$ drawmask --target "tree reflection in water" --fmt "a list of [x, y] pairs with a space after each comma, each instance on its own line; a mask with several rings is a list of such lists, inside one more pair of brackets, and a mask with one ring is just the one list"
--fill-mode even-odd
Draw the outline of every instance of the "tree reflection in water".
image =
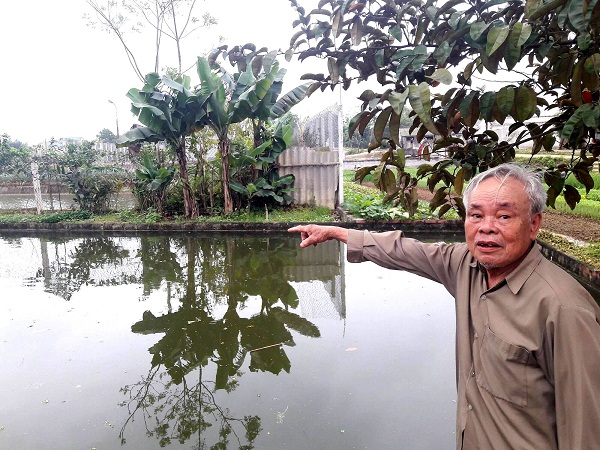
[[[167, 314], [157, 316], [146, 310], [141, 320], [132, 326], [132, 332], [145, 334], [164, 333], [163, 337], [148, 350], [152, 356], [152, 365], [147, 376], [138, 382], [124, 387], [121, 391], [129, 398], [121, 404], [129, 408], [130, 414], [119, 435], [124, 444], [126, 427], [137, 415], [142, 415], [148, 434], [157, 438], [163, 447], [175, 440], [184, 443], [197, 435], [197, 448], [226, 449], [233, 437], [239, 449], [250, 449], [261, 430], [261, 417], [248, 415], [236, 419], [230, 411], [217, 406], [214, 394], [218, 389], [230, 392], [236, 388], [243, 373], [241, 369], [249, 353], [249, 370], [277, 374], [290, 371], [291, 365], [283, 347], [295, 345], [291, 330], [310, 337], [320, 337], [318, 327], [290, 310], [298, 307], [298, 296], [284, 274], [284, 267], [295, 264], [296, 248], [289, 240], [262, 238], [259, 245], [256, 238], [199, 239], [198, 238], [144, 240], [141, 249], [145, 293], [166, 282], [168, 295]], [[203, 379], [204, 371], [212, 364], [217, 366], [213, 381]], [[250, 299], [260, 299], [260, 309], [248, 315]], [[219, 432], [213, 432], [215, 424]]]

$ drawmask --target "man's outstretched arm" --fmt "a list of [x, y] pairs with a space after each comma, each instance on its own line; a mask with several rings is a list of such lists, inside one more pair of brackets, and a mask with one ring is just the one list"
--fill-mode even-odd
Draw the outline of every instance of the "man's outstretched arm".
[[333, 226], [326, 226], [314, 225], [302, 225], [293, 227], [287, 230], [290, 232], [296, 232], [301, 234], [301, 241], [300, 246], [304, 248], [310, 246], [325, 242], [329, 240], [337, 240], [347, 244], [348, 238], [348, 230], [344, 228]]

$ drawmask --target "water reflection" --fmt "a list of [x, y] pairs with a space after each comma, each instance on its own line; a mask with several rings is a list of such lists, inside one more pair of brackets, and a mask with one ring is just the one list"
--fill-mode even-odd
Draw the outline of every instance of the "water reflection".
[[310, 299], [311, 311], [335, 311], [339, 318], [345, 309], [339, 290], [342, 266], [339, 244], [325, 245], [311, 251], [298, 251], [297, 242], [286, 237], [253, 238], [238, 236], [197, 238], [190, 235], [138, 238], [106, 237], [71, 239], [5, 239], [5, 244], [17, 248], [39, 244], [39, 264], [34, 275], [24, 277], [27, 285], [42, 284], [45, 291], [69, 301], [84, 286], [111, 286], [142, 284], [143, 297], [148, 298], [158, 292], [164, 294], [165, 306], [159, 313], [147, 309], [131, 327], [132, 333], [157, 336], [157, 340], [148, 350], [152, 358], [147, 374], [123, 386], [121, 390], [126, 399], [120, 403], [129, 412], [119, 434], [122, 444], [127, 444], [127, 428], [137, 417], [143, 420], [148, 435], [156, 438], [162, 448], [176, 441], [182, 444], [193, 438], [199, 448], [254, 448], [254, 442], [261, 431], [261, 417], [242, 411], [233, 412], [219, 405], [215, 395], [217, 391], [232, 393], [243, 379], [245, 361], [249, 372], [290, 373], [292, 364], [285, 349], [296, 345], [294, 334], [312, 338], [321, 337], [318, 327], [299, 313], [299, 297], [296, 289], [317, 279], [324, 283], [321, 289], [312, 288], [316, 295]]
[[[218, 440], [211, 448], [227, 448], [232, 434], [239, 449], [250, 449], [261, 430], [259, 416], [251, 415], [235, 418], [217, 404], [213, 392], [217, 390], [233, 391], [241, 381], [244, 360], [250, 355], [249, 370], [255, 372], [290, 373], [291, 363], [283, 347], [295, 345], [291, 329], [307, 337], [320, 337], [317, 326], [290, 310], [298, 307], [298, 297], [294, 289], [283, 275], [284, 267], [293, 267], [297, 250], [289, 248], [289, 240], [263, 239], [258, 244], [242, 238], [221, 240], [209, 239], [199, 240], [190, 237], [172, 242], [169, 238], [144, 242], [142, 249], [145, 287], [158, 286], [164, 281], [181, 283], [181, 289], [170, 289], [169, 311], [156, 317], [151, 311], [144, 312], [142, 320], [131, 326], [134, 333], [165, 335], [148, 351], [152, 354], [152, 365], [148, 374], [141, 382], [123, 387], [123, 392], [130, 397], [125, 403], [131, 412], [128, 422], [137, 414], [155, 418], [148, 427], [148, 432], [159, 439], [161, 447], [175, 440], [183, 443], [196, 434], [205, 446], [202, 437], [208, 428], [216, 425]], [[250, 297], [260, 298], [260, 310], [246, 317], [240, 315]], [[214, 379], [203, 379], [204, 368], [212, 363], [217, 367]], [[177, 262], [176, 251], [185, 249], [187, 260], [183, 266]], [[246, 442], [236, 430], [236, 425], [242, 425]], [[125, 424], [121, 431], [121, 439], [125, 441]], [[172, 305], [174, 299], [180, 306], [175, 310]], [[156, 265], [163, 267], [162, 271], [154, 270]]]
[[[11, 189], [11, 193], [4, 192], [0, 191], [0, 210], [17, 210], [30, 209], [35, 210], [37, 206], [35, 200], [32, 187], [22, 187], [21, 189], [17, 188]], [[56, 211], [77, 209], [78, 207], [71, 193], [67, 192], [42, 192], [42, 209], [49, 211]], [[132, 208], [136, 206], [136, 200], [132, 193], [124, 190], [114, 196], [109, 203], [110, 209], [128, 208]]]
[[0, 374], [6, 388], [0, 391], [2, 439], [8, 448], [119, 448], [135, 449], [184, 448], [246, 449], [257, 448], [395, 448], [398, 441], [406, 442], [406, 448], [451, 448], [454, 412], [453, 358], [453, 301], [440, 286], [409, 274], [387, 271], [368, 264], [345, 266], [343, 246], [335, 242], [302, 251], [290, 236], [265, 236], [169, 234], [164, 236], [124, 237], [34, 238], [0, 237], [0, 286], [4, 294], [0, 302], [0, 345], [4, 354]]

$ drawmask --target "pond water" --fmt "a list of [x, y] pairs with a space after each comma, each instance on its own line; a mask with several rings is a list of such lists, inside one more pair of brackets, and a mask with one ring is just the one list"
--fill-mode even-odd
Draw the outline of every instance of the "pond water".
[[[34, 209], [37, 207], [33, 193], [0, 193], [0, 210], [11, 210]], [[77, 209], [77, 205], [73, 199], [73, 194], [66, 192], [59, 193], [42, 193], [42, 209], [47, 211], [54, 210], [56, 211]], [[122, 191], [113, 198], [109, 206], [114, 209], [135, 207], [136, 201], [132, 193], [127, 191]]]
[[300, 250], [296, 236], [180, 235], [139, 237], [0, 237], [0, 385], [0, 449], [157, 449], [161, 448], [352, 449], [452, 449], [454, 445], [455, 389], [453, 299], [440, 285], [409, 274], [382, 269], [370, 263], [346, 264], [344, 245], [335, 242]]

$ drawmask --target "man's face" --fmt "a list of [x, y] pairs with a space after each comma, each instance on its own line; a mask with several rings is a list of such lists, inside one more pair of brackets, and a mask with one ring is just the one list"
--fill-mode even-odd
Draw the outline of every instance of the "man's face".
[[481, 265], [485, 267], [490, 277], [505, 276], [517, 267], [528, 251], [532, 241], [536, 236], [541, 224], [541, 213], [535, 214], [532, 218], [530, 200], [526, 194], [522, 183], [509, 177], [502, 183], [494, 178], [490, 178], [480, 183], [471, 194], [470, 203], [466, 212], [465, 231], [467, 245], [470, 251]]

